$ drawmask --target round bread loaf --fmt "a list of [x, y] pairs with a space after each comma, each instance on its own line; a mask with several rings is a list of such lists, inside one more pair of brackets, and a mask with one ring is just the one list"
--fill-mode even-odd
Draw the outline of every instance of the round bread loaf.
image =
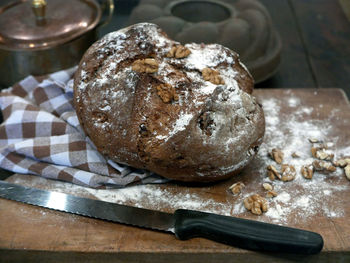
[[168, 178], [183, 181], [196, 181], [207, 182], [227, 178], [237, 173], [249, 163], [256, 153], [264, 135], [265, 125], [262, 107], [251, 94], [253, 89], [253, 79], [239, 59], [237, 54], [219, 44], [188, 44], [184, 46], [170, 39], [158, 26], [148, 23], [140, 23], [106, 35], [90, 47], [82, 59], [74, 79], [74, 99], [77, 115], [84, 130], [100, 152], [113, 161], [137, 168], [146, 169]]

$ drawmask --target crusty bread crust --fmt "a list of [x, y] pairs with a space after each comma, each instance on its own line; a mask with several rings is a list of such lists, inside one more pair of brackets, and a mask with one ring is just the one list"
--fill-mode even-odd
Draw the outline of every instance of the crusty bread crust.
[[[184, 47], [169, 38], [154, 24], [142, 23], [108, 34], [89, 48], [81, 61], [74, 80], [74, 102], [79, 120], [84, 130], [100, 152], [113, 161], [137, 168], [147, 169], [165, 177], [178, 180], [207, 182], [227, 178], [237, 173], [246, 166], [256, 153], [263, 138], [265, 126], [263, 110], [251, 94], [253, 90], [253, 79], [239, 59], [236, 53], [220, 45], [188, 44]], [[174, 48], [181, 47], [182, 55], [175, 57]]]

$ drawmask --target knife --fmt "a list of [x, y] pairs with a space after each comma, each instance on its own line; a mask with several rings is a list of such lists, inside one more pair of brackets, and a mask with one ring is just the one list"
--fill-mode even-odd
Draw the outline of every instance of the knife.
[[179, 240], [185, 240], [196, 237], [201, 237], [229, 245], [251, 250], [305, 254], [315, 254], [321, 251], [323, 244], [323, 239], [319, 234], [308, 231], [250, 220], [196, 211], [180, 209], [176, 210], [173, 214], [157, 211], [79, 197], [62, 193], [26, 187], [2, 181], [0, 181], [0, 197], [33, 205], [79, 215], [145, 228], [173, 233]]

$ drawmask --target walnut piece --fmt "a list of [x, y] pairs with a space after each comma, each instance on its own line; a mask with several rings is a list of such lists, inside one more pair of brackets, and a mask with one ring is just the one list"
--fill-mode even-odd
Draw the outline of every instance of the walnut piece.
[[343, 158], [333, 162], [334, 166], [340, 167], [343, 168], [348, 165], [350, 165], [350, 157], [348, 158]]
[[350, 181], [350, 165], [349, 163], [346, 167], [345, 165], [344, 172], [345, 170], [345, 174], [348, 180], [349, 179]]
[[244, 183], [240, 182], [238, 182], [234, 184], [229, 187], [229, 188], [233, 194], [237, 194], [241, 193], [242, 189], [245, 187]]
[[312, 156], [315, 158], [322, 160], [332, 160], [334, 156], [334, 154], [327, 150], [323, 147], [312, 147], [311, 150]]
[[180, 58], [184, 58], [190, 55], [191, 53], [191, 52], [188, 48], [181, 45], [176, 45], [178, 46], [173, 46], [169, 52], [168, 51], [167, 57], [170, 58], [175, 58], [173, 57], [180, 59]]
[[268, 191], [269, 191], [273, 190], [273, 186], [271, 184], [267, 183], [263, 183], [263, 188]]
[[273, 171], [269, 170], [268, 171], [267, 173], [270, 180], [273, 181], [277, 178], [276, 177]]
[[204, 80], [209, 81], [214, 84], [218, 85], [221, 84], [225, 84], [225, 83], [221, 76], [220, 76], [218, 71], [208, 68], [204, 68], [202, 71], [202, 75]]
[[266, 197], [269, 198], [275, 197], [277, 196], [277, 192], [273, 190], [273, 186], [271, 184], [267, 183], [263, 183], [263, 187], [266, 191], [267, 189], [267, 192]]
[[298, 158], [301, 156], [296, 152], [294, 152], [290, 155], [294, 158]]
[[245, 198], [243, 202], [246, 209], [252, 212], [253, 214], [260, 215], [268, 210], [268, 206], [267, 201], [266, 199], [257, 194], [253, 194], [246, 198]]
[[272, 198], [277, 196], [277, 192], [273, 190], [271, 190], [267, 192], [266, 197], [268, 198]]
[[310, 165], [306, 165], [302, 166], [300, 171], [303, 177], [307, 179], [312, 179], [313, 175], [313, 166], [311, 163]]
[[268, 176], [270, 179], [272, 181], [276, 179], [276, 177], [279, 179], [281, 179], [281, 175], [280, 174], [277, 170], [275, 166], [271, 165], [269, 165], [268, 167], [267, 165], [268, 175]]
[[169, 103], [173, 101], [178, 101], [179, 98], [174, 87], [173, 87], [169, 84], [161, 84], [156, 87], [158, 96], [161, 98], [164, 103]]
[[318, 139], [314, 138], [310, 138], [308, 139], [310, 143], [321, 143], [322, 141]]
[[270, 153], [270, 155], [275, 162], [279, 164], [281, 164], [283, 161], [284, 154], [280, 149], [274, 148]]
[[158, 63], [155, 59], [151, 58], [147, 58], [145, 59], [139, 59], [133, 62], [132, 66], [132, 70], [142, 73], [153, 73], [158, 71]]
[[314, 158], [317, 158], [316, 155], [318, 148], [314, 147], [311, 148], [311, 153]]
[[322, 172], [329, 173], [336, 171], [336, 167], [331, 164], [330, 162], [316, 160], [312, 163], [315, 170], [318, 171]]
[[283, 164], [282, 167], [282, 175], [281, 180], [285, 182], [294, 180], [294, 179], [296, 175], [296, 171], [294, 166], [286, 164]]

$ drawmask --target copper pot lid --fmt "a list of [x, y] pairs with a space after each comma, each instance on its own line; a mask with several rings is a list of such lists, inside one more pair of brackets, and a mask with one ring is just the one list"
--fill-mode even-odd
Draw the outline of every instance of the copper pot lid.
[[38, 0], [28, 1], [20, 0], [0, 8], [0, 48], [15, 50], [28, 50], [45, 49], [65, 43], [81, 35], [94, 28], [99, 22], [101, 18], [101, 10], [99, 5], [93, 0], [72, 0], [68, 1], [64, 0]]

